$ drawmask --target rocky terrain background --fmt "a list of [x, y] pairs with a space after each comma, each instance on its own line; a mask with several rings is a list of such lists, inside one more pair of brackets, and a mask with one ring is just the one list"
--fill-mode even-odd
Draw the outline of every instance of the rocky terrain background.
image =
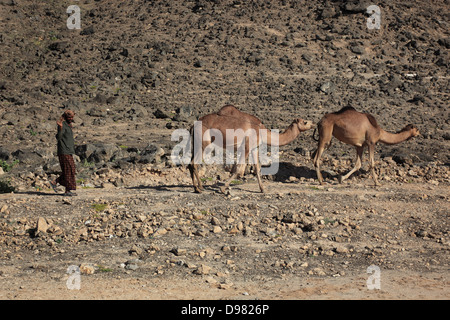
[[[100, 0], [64, 1], [0, 0], [0, 176], [2, 191], [16, 191], [1, 195], [0, 240], [2, 265], [0, 275], [5, 281], [4, 297], [18, 297], [17, 280], [26, 274], [35, 280], [58, 270], [59, 285], [68, 265], [89, 261], [92, 271], [101, 277], [125, 273], [124, 283], [139, 274], [143, 282], [149, 269], [154, 281], [186, 274], [200, 276], [202, 285], [231, 290], [243, 279], [233, 279], [229, 274], [240, 273], [255, 282], [293, 275], [318, 280], [339, 274], [340, 280], [351, 273], [335, 266], [352, 266], [351, 271], [368, 265], [368, 256], [382, 266], [423, 272], [423, 263], [446, 279], [448, 263], [449, 93], [449, 1], [269, 1], [104, 1]], [[312, 130], [301, 134], [292, 144], [281, 148], [280, 172], [263, 180], [271, 187], [268, 195], [257, 195], [251, 173], [227, 195], [217, 195], [215, 185], [228, 175], [224, 167], [204, 168], [207, 195], [193, 195], [187, 171], [171, 162], [170, 155], [175, 143], [170, 134], [177, 128], [189, 128], [198, 117], [214, 112], [227, 103], [260, 118], [267, 128], [284, 129], [297, 117], [318, 122], [323, 115], [349, 105], [373, 115], [385, 130], [396, 132], [411, 122], [419, 128], [421, 136], [397, 146], [377, 146], [377, 170], [384, 187], [372, 189], [366, 161], [362, 170], [342, 186], [337, 184], [337, 175], [350, 170], [355, 150], [336, 141], [325, 153], [323, 168], [329, 187], [318, 186], [309, 156], [317, 144], [312, 138]], [[56, 121], [67, 107], [77, 112], [74, 125], [79, 196], [76, 200], [55, 198], [48, 182], [60, 172], [56, 154]], [[368, 29], [366, 8], [373, 3], [381, 8], [381, 29]], [[69, 30], [66, 24], [70, 4], [81, 8], [81, 30]], [[106, 257], [118, 254], [110, 248], [122, 248], [123, 259], [112, 262]], [[289, 248], [302, 257], [294, 260], [281, 253]], [[399, 227], [389, 231], [385, 218], [396, 220]], [[303, 297], [298, 290], [278, 297]], [[412, 254], [406, 258], [396, 255], [403, 249]], [[253, 262], [245, 262], [249, 252], [256, 256]], [[399, 209], [410, 201], [409, 213]], [[100, 247], [107, 256], [96, 258]], [[436, 284], [436, 292], [442, 293], [442, 287]], [[53, 297], [42, 290], [41, 297]], [[427, 258], [416, 258], [427, 251]], [[367, 203], [358, 211], [358, 203]], [[214, 265], [223, 262], [225, 269]], [[385, 231], [371, 229], [376, 225]], [[174, 297], [185, 297], [178, 291]]]

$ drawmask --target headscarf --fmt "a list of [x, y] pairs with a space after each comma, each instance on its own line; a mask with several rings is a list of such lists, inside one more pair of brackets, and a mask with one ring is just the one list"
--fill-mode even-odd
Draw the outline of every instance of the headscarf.
[[[74, 122], [74, 120], [75, 112], [74, 112], [71, 110], [66, 110], [63, 114], [60, 119], [61, 122], [65, 120], [69, 126], [72, 126], [72, 122]], [[71, 117], [71, 121], [68, 120], [69, 117]]]

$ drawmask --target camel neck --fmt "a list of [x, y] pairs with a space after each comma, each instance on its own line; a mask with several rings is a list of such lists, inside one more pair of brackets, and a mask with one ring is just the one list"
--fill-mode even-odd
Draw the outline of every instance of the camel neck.
[[278, 143], [273, 139], [272, 134], [270, 130], [267, 130], [267, 142], [266, 140], [267, 145], [279, 146], [283, 146], [288, 144], [292, 142], [300, 133], [299, 129], [298, 129], [297, 125], [291, 124], [284, 132], [278, 135]]
[[385, 144], [391, 145], [400, 143], [410, 138], [411, 138], [411, 132], [409, 131], [404, 131], [397, 133], [391, 133], [381, 129], [379, 141]]

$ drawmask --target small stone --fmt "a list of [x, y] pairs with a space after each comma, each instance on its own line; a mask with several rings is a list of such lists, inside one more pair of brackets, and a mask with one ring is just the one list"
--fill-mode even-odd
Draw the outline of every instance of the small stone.
[[36, 234], [42, 233], [46, 233], [49, 226], [45, 218], [41, 217], [39, 217], [37, 223], [36, 230]]
[[358, 54], [363, 54], [365, 51], [364, 47], [357, 45], [353, 45], [355, 46], [351, 46], [350, 49], [353, 53]]
[[175, 248], [170, 251], [171, 252], [177, 256], [179, 256], [186, 255], [187, 251], [186, 249]]
[[321, 91], [327, 94], [330, 93], [332, 93], [335, 89], [335, 84], [330, 81], [326, 81], [328, 82], [323, 83], [320, 88]]
[[167, 229], [163, 228], [160, 228], [156, 230], [153, 234], [153, 236], [157, 237], [160, 236], [164, 235], [168, 232]]
[[93, 264], [89, 263], [84, 263], [80, 265], [80, 273], [85, 274], [94, 274], [95, 272], [95, 266]]
[[105, 182], [101, 184], [101, 188], [108, 189], [114, 189], [115, 187], [116, 186], [112, 183], [109, 183]]
[[202, 237], [206, 237], [208, 233], [208, 231], [204, 229], [201, 228], [197, 229], [194, 233], [194, 235]]
[[249, 236], [252, 235], [253, 231], [254, 230], [250, 227], [246, 226], [244, 230], [244, 234], [245, 236]]
[[199, 68], [200, 68], [204, 66], [204, 62], [199, 60], [194, 63], [194, 67]]
[[52, 225], [51, 224], [47, 230], [48, 233], [50, 233], [55, 236], [60, 235], [64, 232], [63, 231], [59, 226]]
[[131, 263], [130, 264], [126, 264], [125, 269], [134, 271], [135, 270], [136, 270], [140, 267], [137, 264]]
[[222, 289], [227, 290], [232, 288], [233, 283], [222, 283], [219, 285], [219, 289]]
[[348, 248], [344, 247], [346, 246], [339, 245], [335, 247], [335, 251], [338, 253], [347, 253], [349, 252]]
[[194, 269], [198, 267], [193, 263], [191, 262], [185, 262], [185, 266], [190, 269]]
[[228, 234], [235, 234], [239, 233], [239, 231], [236, 226], [233, 226], [230, 230], [229, 232], [228, 230]]
[[142, 264], [142, 260], [138, 259], [130, 259], [132, 260], [128, 260], [125, 264], [125, 269], [135, 271], [133, 270], [137, 270], [139, 268], [139, 264]]
[[199, 220], [203, 219], [204, 215], [202, 213], [198, 212], [197, 212], [193, 214], [193, 219], [195, 220]]
[[218, 284], [218, 281], [212, 277], [207, 277], [205, 280], [207, 283], [215, 285], [216, 284]]
[[141, 255], [143, 253], [143, 249], [140, 247], [136, 245], [133, 245], [129, 252], [131, 254]]
[[306, 53], [302, 55], [302, 57], [306, 62], [310, 63], [314, 60], [314, 56], [310, 54]]
[[327, 274], [320, 268], [314, 268], [314, 269], [310, 271], [310, 273], [316, 275], [320, 276], [324, 276]]
[[202, 264], [202, 265], [195, 270], [194, 269], [194, 274], [201, 275], [206, 275], [210, 273], [211, 271], [211, 267], [210, 267], [206, 265]]
[[214, 217], [211, 219], [211, 224], [216, 226], [220, 224], [220, 222], [218, 218]]

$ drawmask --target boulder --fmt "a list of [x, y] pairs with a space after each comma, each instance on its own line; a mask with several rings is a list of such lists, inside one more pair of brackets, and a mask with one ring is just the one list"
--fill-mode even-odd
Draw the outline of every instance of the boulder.
[[37, 152], [30, 149], [18, 149], [11, 154], [13, 159], [19, 160], [20, 165], [21, 164], [35, 164], [40, 162], [44, 159]]
[[149, 163], [155, 163], [159, 162], [161, 158], [165, 153], [163, 149], [157, 145], [153, 144], [149, 144], [143, 149], [141, 151], [139, 162], [142, 163], [148, 164]]
[[75, 150], [77, 155], [79, 156], [81, 161], [87, 160], [89, 162], [93, 162], [97, 163], [102, 162], [109, 162], [114, 160], [114, 158], [118, 158], [122, 156], [123, 150], [114, 144], [108, 143], [94, 143], [90, 144], [86, 144], [77, 146]]
[[343, 7], [345, 13], [361, 13], [365, 12], [370, 5], [374, 3], [368, 0], [346, 0]]

